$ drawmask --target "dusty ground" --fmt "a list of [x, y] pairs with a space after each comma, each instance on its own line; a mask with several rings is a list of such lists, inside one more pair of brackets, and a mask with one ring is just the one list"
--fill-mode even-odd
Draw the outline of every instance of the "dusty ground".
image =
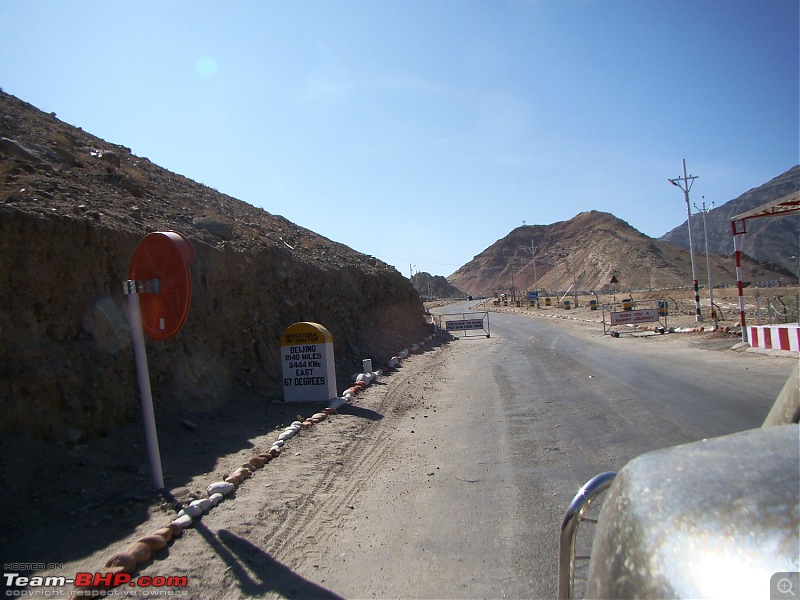
[[[529, 306], [527, 302], [521, 302], [518, 308], [513, 302], [495, 304], [493, 298], [476, 301], [472, 304], [476, 309], [494, 311], [511, 312], [528, 316], [555, 318], [598, 325], [603, 330], [603, 320], [606, 319], [606, 329], [623, 333], [645, 333], [647, 329], [662, 325], [680, 332], [694, 328], [703, 328], [703, 334], [683, 339], [695, 341], [726, 340], [741, 340], [741, 332], [739, 328], [739, 300], [736, 288], [721, 288], [714, 291], [715, 319], [711, 314], [707, 292], [701, 289], [701, 322], [696, 321], [694, 295], [691, 290], [666, 290], [628, 294], [591, 296], [579, 295], [576, 309], [574, 296], [565, 296], [573, 303], [570, 311], [556, 306], [556, 299], [552, 299], [553, 306], [547, 307], [541, 298], [539, 308]], [[766, 307], [778, 304], [775, 298], [780, 298], [791, 313], [791, 318], [796, 318], [796, 308], [798, 288], [768, 288], [760, 290], [749, 288], [744, 289], [745, 317], [747, 325], [758, 323], [760, 306], [760, 317], [763, 324], [769, 323], [770, 316]], [[660, 323], [644, 323], [640, 328], [622, 327], [610, 328], [610, 312], [623, 310], [620, 304], [624, 299], [632, 297], [634, 309], [655, 307], [658, 300], [666, 300], [669, 310]], [[590, 310], [589, 301], [592, 297], [597, 300], [597, 310]], [[773, 315], [775, 323], [784, 322]], [[604, 315], [603, 304], [607, 307]]]
[[[320, 572], [320, 582], [331, 569], [359, 567], [346, 564], [347, 557], [322, 552], [331, 537], [352, 536], [356, 541], [360, 486], [369, 478], [384, 472], [388, 465], [402, 463], [411, 469], [422, 456], [415, 445], [413, 423], [445, 409], [431, 405], [424, 395], [436, 382], [437, 366], [459, 349], [459, 344], [433, 341], [401, 363], [400, 368], [380, 378], [335, 415], [289, 439], [282, 455], [255, 472], [236, 491], [148, 561], [140, 564], [134, 576], [186, 576], [189, 586], [171, 592], [193, 598], [300, 597], [333, 597], [329, 591], [299, 576], [285, 565], [300, 564]], [[209, 414], [179, 414], [157, 411], [162, 458], [168, 495], [153, 493], [140, 414], [127, 426], [103, 438], [75, 447], [38, 445], [26, 439], [8, 436], [0, 444], [0, 459], [3, 465], [3, 523], [0, 533], [4, 572], [73, 577], [77, 571], [98, 572], [109, 557], [173, 520], [180, 506], [205, 495], [205, 490], [259, 452], [265, 452], [288, 423], [316, 412], [321, 406], [267, 404], [253, 394], [227, 410]], [[595, 336], [602, 328], [597, 311], [552, 309], [548, 311], [522, 311], [534, 318], [561, 317], [565, 326]], [[739, 341], [738, 335], [704, 332], [660, 335], [658, 343], [702, 345], [715, 350], [727, 350]], [[9, 563], [34, 563], [33, 568], [16, 569]], [[143, 589], [122, 587], [116, 592], [130, 594]], [[431, 468], [423, 460], [416, 468]]]
[[[19, 436], [4, 436], [0, 445], [4, 491], [0, 537], [5, 572], [72, 577], [79, 571], [97, 572], [114, 553], [174, 520], [178, 509], [193, 499], [207, 497], [206, 488], [246, 462], [254, 454], [267, 451], [283, 429], [299, 416], [307, 417], [323, 408], [319, 405], [266, 403], [254, 395], [227, 410], [208, 414], [176, 414], [155, 409], [167, 494], [154, 493], [140, 413], [125, 427], [105, 437], [75, 446], [41, 444]], [[312, 541], [333, 523], [338, 528], [350, 515], [358, 486], [398, 443], [380, 430], [394, 430], [396, 418], [424, 409], [425, 372], [435, 360], [443, 360], [437, 340], [432, 340], [395, 370], [370, 386], [338, 414], [298, 434], [287, 443], [284, 453], [261, 469], [210, 512], [138, 569], [136, 575], [188, 577], [188, 598], [251, 597], [273, 592], [280, 597], [319, 597], [318, 593], [270, 557], [277, 556], [289, 561], [309, 539], [295, 539], [298, 531]], [[267, 574], [259, 573], [253, 578], [240, 570], [252, 560], [265, 561]], [[263, 540], [256, 549], [239, 534], [257, 527]], [[269, 585], [256, 583], [266, 577]]]

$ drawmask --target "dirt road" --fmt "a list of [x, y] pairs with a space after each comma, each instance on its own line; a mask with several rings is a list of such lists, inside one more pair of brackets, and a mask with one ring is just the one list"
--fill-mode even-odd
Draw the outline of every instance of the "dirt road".
[[[425, 391], [436, 378], [437, 366], [455, 349], [446, 346], [428, 347], [404, 361], [397, 371], [375, 382], [339, 413], [291, 438], [280, 455], [240, 485], [237, 490], [141, 567], [135, 575], [187, 577], [188, 587], [170, 591], [193, 598], [300, 597], [336, 597], [324, 587], [325, 572], [360, 568], [351, 558], [327, 551], [334, 535], [359, 535], [361, 489], [372, 477], [394, 477], [395, 468], [436, 469], [422, 462], [413, 424], [443, 410], [425, 403]], [[175, 518], [176, 502], [165, 501], [152, 494], [140, 419], [117, 433], [80, 447], [65, 448], [58, 454], [22, 439], [4, 439], [1, 450], [8, 493], [1, 541], [3, 558], [7, 573], [73, 578], [76, 572], [98, 572], [111, 556]], [[259, 404], [258, 398], [246, 398], [233, 412], [216, 415], [192, 415], [193, 430], [180, 426], [182, 415], [159, 415], [159, 431], [166, 483], [175, 501], [187, 505], [191, 499], [206, 497], [206, 487], [240, 466], [257, 452], [268, 450], [280, 432], [302, 412], [305, 418], [320, 407]], [[155, 588], [117, 588], [117, 593], [159, 593]], [[368, 545], [391, 544], [391, 540], [364, 542]], [[17, 450], [27, 444], [23, 457]], [[307, 579], [299, 573], [317, 574]]]
[[[375, 382], [339, 413], [289, 439], [282, 454], [241, 484], [238, 489], [140, 567], [135, 576], [186, 578], [186, 588], [117, 588], [116, 594], [183, 595], [190, 598], [287, 598], [436, 597], [520, 597], [519, 591], [501, 586], [515, 567], [515, 550], [505, 542], [513, 538], [514, 515], [510, 515], [483, 544], [464, 544], [455, 552], [442, 552], [441, 540], [458, 540], [459, 530], [481, 520], [486, 510], [501, 514], [518, 501], [498, 462], [500, 437], [490, 428], [465, 437], [472, 424], [465, 400], [439, 393], [448, 386], [446, 364], [457, 363], [470, 349], [464, 341], [425, 346], [402, 363], [399, 369]], [[306, 417], [317, 408], [280, 405], [265, 406], [254, 396], [225, 414], [192, 416], [194, 428], [180, 425], [186, 415], [159, 415], [165, 477], [175, 501], [164, 501], [150, 494], [149, 472], [145, 466], [140, 421], [89, 446], [65, 449], [62, 455], [31, 453], [33, 460], [14, 460], [11, 441], [4, 440], [2, 448], [10, 494], [21, 500], [4, 512], [3, 561], [45, 563], [45, 567], [19, 571], [37, 575], [73, 577], [76, 572], [97, 572], [109, 557], [175, 518], [176, 504], [207, 496], [204, 490], [259, 452], [268, 449], [281, 431], [298, 416]], [[665, 335], [662, 343], [680, 345], [706, 343], [715, 348], [737, 342], [734, 338]], [[499, 489], [489, 506], [468, 501], [479, 481]], [[597, 324], [567, 320], [563, 325], [580, 334], [597, 336]], [[480, 378], [469, 406], [480, 407]], [[491, 580], [480, 575], [487, 570], [494, 574]], [[437, 485], [444, 476], [452, 485]]]

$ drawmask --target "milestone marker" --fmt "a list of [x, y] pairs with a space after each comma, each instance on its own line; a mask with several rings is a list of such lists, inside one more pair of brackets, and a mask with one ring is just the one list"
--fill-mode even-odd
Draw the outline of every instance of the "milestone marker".
[[288, 327], [280, 338], [285, 402], [324, 402], [337, 397], [332, 334], [323, 326], [312, 322], [299, 322]]

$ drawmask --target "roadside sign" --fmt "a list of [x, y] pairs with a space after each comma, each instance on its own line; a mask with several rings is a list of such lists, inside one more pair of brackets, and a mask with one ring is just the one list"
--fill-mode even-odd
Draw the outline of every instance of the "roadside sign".
[[647, 308], [649, 309], [627, 310], [623, 312], [611, 312], [611, 325], [623, 325], [647, 322], [654, 322], [659, 321], [658, 309], [654, 308]]
[[[625, 299], [621, 302], [603, 304], [603, 324], [604, 334], [609, 334], [617, 338], [622, 332], [635, 332], [639, 330], [636, 326], [640, 324], [652, 322], [659, 323], [659, 326], [652, 328], [659, 333], [665, 333], [667, 326], [667, 304], [664, 299], [635, 301], [631, 299]], [[622, 329], [613, 329], [618, 326], [623, 326]], [[646, 308], [640, 308], [643, 303]]]
[[455, 320], [445, 321], [445, 329], [448, 331], [463, 331], [468, 330], [483, 329], [483, 319], [473, 319], [471, 320]]
[[488, 339], [490, 336], [488, 312], [480, 312], [478, 313], [452, 313], [439, 315], [438, 329], [450, 332], [462, 332], [464, 337], [470, 337], [470, 331], [480, 330]]
[[280, 338], [285, 402], [308, 402], [327, 401], [337, 397], [333, 342], [333, 337], [324, 326], [311, 322], [299, 322], [288, 327]]
[[188, 268], [195, 255], [195, 251], [188, 239], [177, 231], [152, 232], [141, 240], [135, 250], [129, 270], [129, 279], [122, 284], [128, 298], [131, 335], [133, 342], [148, 453], [154, 484], [157, 490], [165, 488], [154, 414], [144, 338], [144, 333], [157, 340], [165, 340], [175, 335], [183, 326], [188, 312], [191, 294], [191, 282]]
[[182, 328], [189, 310], [191, 295], [191, 286], [189, 266], [195, 255], [194, 249], [188, 239], [178, 232], [167, 231], [148, 234], [139, 243], [134, 253], [129, 272], [129, 280], [141, 282], [157, 282], [157, 293], [141, 293], [140, 305], [144, 332], [153, 339], [164, 340], [171, 338]]

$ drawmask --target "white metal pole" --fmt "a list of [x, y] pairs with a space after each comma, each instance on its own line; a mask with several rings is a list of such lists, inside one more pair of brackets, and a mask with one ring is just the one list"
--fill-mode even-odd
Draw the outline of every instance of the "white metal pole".
[[535, 256], [536, 249], [533, 244], [533, 238], [531, 241], [531, 248], [533, 264], [534, 274], [534, 286], [536, 293], [536, 305], [537, 309], [540, 308], [539, 302], [538, 291], [539, 291], [538, 284], [538, 280], [536, 264], [536, 254]]
[[574, 266], [574, 262], [570, 254], [569, 258], [573, 276], [573, 287], [574, 301], [576, 310], [578, 306], [578, 294], [577, 289], [576, 274]]
[[559, 304], [562, 302], [573, 288], [574, 286], [574, 284], [573, 284], [567, 289], [565, 293], [561, 298], [559, 302]]
[[716, 311], [714, 307], [713, 294], [713, 287], [708, 244], [708, 239], [706, 217], [706, 213], [712, 208], [714, 203], [712, 203], [707, 210], [703, 195], [702, 199], [703, 229], [704, 234], [705, 248], [707, 267], [707, 274], [709, 290], [709, 297], [711, 314], [716, 326], [717, 323]]
[[134, 292], [128, 294], [130, 314], [131, 333], [133, 340], [145, 430], [148, 453], [154, 483], [158, 491], [164, 489], [164, 483], [153, 406], [141, 315], [140, 303], [138, 293]]
[[555, 284], [556, 290], [555, 295], [557, 299], [557, 303], [558, 302], [559, 289], [560, 285], [559, 284], [559, 270], [558, 265], [557, 263], [554, 267], [555, 275]]

